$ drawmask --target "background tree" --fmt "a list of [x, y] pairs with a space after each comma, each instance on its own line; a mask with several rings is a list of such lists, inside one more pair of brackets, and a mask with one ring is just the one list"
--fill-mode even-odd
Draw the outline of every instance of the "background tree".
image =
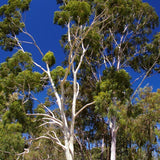
[[[148, 44], [149, 40], [148, 36], [151, 34], [153, 28], [158, 25], [158, 17], [152, 7], [150, 7], [147, 3], [143, 3], [140, 1], [134, 1], [130, 2], [122, 1], [114, 1], [104, 2], [96, 1], [96, 13], [100, 14], [106, 6], [110, 14], [108, 21], [100, 24], [97, 28], [97, 26], [87, 35], [86, 40], [86, 44], [90, 44], [85, 57], [84, 58], [84, 62], [81, 69], [80, 80], [84, 86], [83, 88], [90, 88], [87, 86], [93, 86], [89, 93], [88, 97], [91, 97], [92, 93], [96, 90], [94, 83], [101, 81], [102, 72], [103, 68], [111, 67], [115, 67], [117, 71], [123, 68], [131, 67], [136, 71], [141, 72], [143, 68], [142, 76], [144, 73], [145, 75], [142, 81], [153, 71], [153, 68], [159, 68], [158, 62], [159, 56], [159, 51], [154, 52], [153, 49], [149, 48], [150, 45], [152, 46], [159, 47], [156, 45]], [[135, 96], [137, 89], [135, 91], [131, 99]], [[127, 5], [127, 11], [125, 10]], [[109, 21], [111, 17], [112, 21]], [[91, 121], [90, 123], [91, 127], [92, 125]], [[103, 103], [104, 101], [99, 100]], [[88, 111], [91, 113], [91, 110]], [[101, 20], [103, 21], [103, 17]], [[153, 59], [150, 57], [154, 57]], [[141, 82], [139, 86], [142, 84]], [[92, 119], [93, 121], [96, 119]], [[86, 98], [83, 99], [86, 100]]]

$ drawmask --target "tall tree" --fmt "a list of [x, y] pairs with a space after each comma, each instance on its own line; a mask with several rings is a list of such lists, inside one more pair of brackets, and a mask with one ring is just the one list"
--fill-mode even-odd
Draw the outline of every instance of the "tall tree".
[[[0, 68], [1, 94], [5, 93], [6, 98], [8, 101], [10, 96], [15, 94], [18, 96], [9, 104], [2, 106], [3, 122], [8, 125], [14, 124], [23, 126], [19, 133], [28, 133], [31, 137], [30, 141], [42, 139], [46, 139], [45, 144], [50, 140], [64, 150], [66, 159], [71, 160], [75, 158], [75, 151], [74, 144], [76, 138], [81, 148], [81, 154], [84, 158], [83, 151], [82, 138], [88, 138], [86, 144], [93, 144], [101, 139], [102, 140], [102, 153], [104, 149], [104, 144], [107, 140], [103, 137], [99, 136], [100, 131], [97, 131], [96, 141], [94, 138], [95, 129], [100, 129], [94, 122], [89, 122], [89, 120], [95, 120], [105, 123], [105, 117], [110, 124], [106, 124], [111, 133], [111, 160], [116, 159], [116, 140], [118, 128], [124, 120], [126, 115], [125, 109], [128, 108], [128, 104], [132, 91], [130, 81], [130, 77], [126, 70], [126, 66], [137, 71], [146, 71], [144, 79], [154, 70], [159, 70], [159, 54], [158, 45], [159, 36], [157, 35], [152, 43], [148, 44], [150, 40], [148, 38], [152, 31], [158, 24], [158, 17], [153, 8], [140, 0], [121, 1], [113, 0], [109, 1], [99, 0], [92, 1], [66, 0], [56, 0], [60, 6], [59, 11], [54, 12], [54, 23], [66, 28], [67, 33], [62, 36], [61, 43], [65, 50], [66, 56], [64, 63], [64, 67], [60, 66], [55, 66], [56, 62], [54, 54], [51, 50], [44, 54], [37, 44], [33, 36], [24, 29], [25, 25], [22, 20], [22, 13], [29, 8], [30, 0], [9, 0], [8, 3], [0, 8], [0, 15], [2, 20], [0, 23], [0, 44], [4, 50], [13, 50], [18, 48], [19, 51], [5, 62], [1, 64]], [[36, 62], [23, 46], [23, 35], [27, 36], [32, 40], [32, 44], [37, 48], [41, 57], [41, 63]], [[88, 130], [87, 137], [78, 134], [86, 131], [92, 126], [92, 137]], [[45, 98], [45, 102], [36, 97], [36, 93], [42, 93]], [[40, 124], [37, 134], [33, 128]], [[79, 121], [75, 118], [87, 118], [88, 114], [90, 118]], [[33, 106], [34, 102], [39, 103], [34, 111]], [[90, 148], [90, 153], [93, 152], [93, 147], [89, 148], [85, 147], [87, 152]], [[28, 142], [28, 152], [34, 145], [30, 147]], [[48, 152], [44, 156], [52, 157]], [[82, 111], [87, 115], [81, 115]], [[15, 147], [15, 148], [16, 152], [20, 149]], [[85, 111], [88, 106], [92, 107]], [[82, 128], [77, 126], [83, 124]], [[18, 33], [22, 33], [20, 38]], [[135, 88], [134, 96], [137, 90]], [[98, 157], [93, 155], [89, 157]], [[105, 135], [109, 135], [107, 131]]]
[[[158, 46], [153, 44], [154, 43], [149, 44], [149, 36], [152, 32], [152, 29], [158, 25], [158, 17], [153, 8], [149, 4], [139, 1], [116, 1], [111, 1], [96, 1], [95, 14], [99, 14], [102, 13], [104, 8], [108, 9], [109, 18], [107, 22], [102, 23], [94, 28], [90, 31], [86, 38], [86, 45], [90, 44], [86, 55], [84, 59], [83, 67], [81, 69], [80, 79], [84, 88], [89, 86], [88, 84], [93, 87], [91, 91], [88, 96], [90, 97], [91, 93], [96, 90], [94, 83], [102, 81], [103, 86], [103, 80], [102, 70], [109, 67], [114, 68], [118, 72], [122, 69], [132, 68], [137, 72], [142, 72], [142, 76], [144, 74], [142, 81], [150, 74], [153, 69], [159, 68], [159, 50], [157, 50]], [[111, 130], [116, 132], [116, 119], [113, 115], [111, 126]], [[116, 151], [114, 146], [112, 151], [111, 149], [111, 159], [115, 159]], [[109, 98], [111, 96], [107, 95], [104, 99], [104, 94], [100, 95], [101, 99], [102, 100], [98, 100], [103, 104], [105, 98]], [[113, 96], [115, 91], [113, 90], [110, 91], [106, 89], [106, 94], [112, 94], [112, 104], [113, 102]], [[138, 89], [142, 83], [141, 82], [130, 98], [133, 99]], [[113, 143], [115, 147], [115, 134], [113, 134]], [[121, 81], [118, 86], [125, 85]], [[108, 107], [107, 104], [102, 105], [104, 108]], [[103, 22], [103, 18], [101, 18], [101, 22]], [[110, 78], [114, 80], [114, 77]]]
[[[43, 88], [45, 84], [44, 81], [45, 79], [50, 91], [54, 93], [52, 94], [53, 100], [51, 105], [56, 103], [56, 105], [58, 108], [57, 113], [52, 112], [47, 106], [45, 102], [43, 105], [40, 101], [41, 106], [45, 109], [46, 113], [32, 113], [32, 108], [29, 112], [26, 108], [25, 112], [30, 116], [41, 116], [44, 122], [42, 126], [52, 124], [55, 126], [53, 130], [49, 130], [41, 136], [35, 139], [45, 138], [50, 139], [60, 146], [65, 151], [66, 159], [70, 160], [74, 158], [74, 144], [75, 118], [80, 112], [84, 108], [94, 103], [92, 102], [86, 104], [78, 111], [76, 111], [76, 102], [78, 98], [79, 92], [79, 84], [77, 79], [77, 75], [81, 66], [82, 62], [88, 46], [84, 46], [84, 39], [93, 26], [98, 22], [100, 18], [101, 18], [107, 15], [103, 14], [93, 17], [92, 21], [88, 20], [91, 15], [91, 8], [90, 4], [86, 2], [76, 1], [72, 1], [64, 2], [61, 7], [59, 11], [55, 12], [54, 22], [60, 25], [66, 26], [68, 30], [67, 34], [67, 38], [69, 50], [69, 53], [67, 57], [67, 65], [66, 69], [60, 66], [59, 66], [54, 69], [51, 68], [55, 63], [55, 58], [53, 52], [49, 51], [45, 54], [42, 52], [32, 36], [27, 32], [23, 30], [24, 25], [21, 18], [21, 14], [28, 6], [30, 1], [14, 0], [16, 1], [8, 1], [8, 4], [3, 6], [0, 8], [1, 12], [2, 21], [1, 23], [3, 36], [1, 38], [1, 46], [6, 50], [11, 50], [15, 47], [19, 48], [20, 51], [16, 53], [13, 57], [9, 59], [9, 63], [12, 62], [10, 67], [16, 64], [15, 68], [16, 80], [15, 87], [12, 91], [17, 90], [18, 96], [22, 97], [21, 101], [18, 97], [18, 101], [15, 105], [19, 102], [23, 104], [22, 110], [25, 105], [29, 103], [32, 107], [34, 106], [28, 102], [32, 102], [32, 100], [37, 100], [34, 96], [34, 92], [40, 92]], [[35, 46], [39, 51], [42, 57], [42, 61], [46, 64], [45, 68], [39, 64], [35, 62], [32, 58], [28, 58], [29, 62], [29, 69], [25, 61], [21, 61], [21, 57], [29, 55], [28, 54], [23, 47], [23, 45], [17, 37], [19, 32], [28, 35], [32, 39]], [[40, 73], [32, 71], [32, 64], [39, 68], [44, 72], [42, 75]], [[67, 98], [65, 94], [71, 87], [71, 101], [69, 104]], [[61, 130], [61, 134], [63, 135], [63, 141], [57, 135], [57, 127]], [[68, 116], [66, 112], [68, 108], [71, 108], [71, 112]], [[69, 80], [70, 72], [72, 73], [72, 81]], [[15, 121], [22, 121], [15, 116]], [[9, 67], [7, 62], [6, 64], [6, 68]], [[7, 110], [10, 112], [11, 107]], [[80, 59], [79, 63], [76, 59]], [[18, 109], [18, 106], [13, 108]], [[25, 7], [22, 6], [26, 3]], [[11, 23], [14, 26], [10, 26]], [[27, 68], [23, 68], [24, 65]]]
[[157, 92], [152, 92], [152, 88], [150, 87], [146, 87], [140, 91], [139, 96], [137, 99], [137, 103], [135, 105], [135, 109], [133, 109], [138, 111], [133, 111], [135, 117], [133, 123], [134, 121], [133, 129], [132, 127], [133, 140], [137, 145], [140, 148], [144, 151], [146, 159], [149, 160], [149, 159], [153, 159], [154, 155], [153, 153], [156, 152], [158, 153], [159, 152], [158, 145], [159, 134], [157, 133], [160, 131], [157, 127], [158, 124], [159, 126], [159, 114], [160, 110], [159, 103], [159, 90], [158, 88]]

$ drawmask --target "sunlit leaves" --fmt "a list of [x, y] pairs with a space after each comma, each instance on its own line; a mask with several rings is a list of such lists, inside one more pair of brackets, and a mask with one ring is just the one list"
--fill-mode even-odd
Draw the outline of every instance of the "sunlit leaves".
[[66, 71], [63, 67], [59, 66], [56, 67], [56, 68], [51, 71], [51, 75], [53, 79], [55, 82], [61, 79], [64, 75]]
[[44, 55], [44, 56], [42, 60], [47, 63], [50, 67], [54, 65], [55, 63], [55, 57], [53, 52], [49, 51]]
[[13, 124], [7, 124], [7, 125], [5, 128], [1, 122], [0, 123], [0, 151], [1, 149], [0, 159], [15, 159], [16, 157], [16, 155], [14, 154], [18, 153], [23, 152], [24, 145], [25, 143], [24, 144], [24, 139], [22, 137], [21, 131], [22, 127], [19, 123]]
[[91, 29], [87, 35], [84, 40], [84, 43], [86, 46], [89, 45], [89, 48], [90, 52], [94, 51], [94, 53], [100, 52], [99, 51], [101, 48], [101, 39], [102, 37], [101, 36], [98, 28], [94, 28], [92, 29]]
[[11, 58], [8, 59], [8, 66], [9, 68], [14, 70], [15, 69], [17, 68], [15, 67], [21, 67], [22, 69], [26, 68], [31, 70], [31, 69], [33, 66], [31, 55], [30, 53], [26, 52], [25, 53], [21, 51], [18, 51], [18, 52], [14, 54]]
[[[151, 154], [147, 156], [151, 156], [153, 151], [157, 151], [159, 134], [159, 130], [157, 126], [157, 124], [159, 125], [160, 105], [160, 99], [159, 101], [160, 93], [158, 89], [157, 92], [152, 92], [152, 88], [150, 87], [145, 87], [145, 88], [140, 90], [139, 97], [139, 99], [137, 99], [137, 102], [134, 106], [132, 110], [132, 111], [134, 115], [134, 119], [132, 119], [132, 127], [131, 125], [132, 133], [132, 138], [133, 142], [137, 144], [139, 148], [140, 147], [144, 147], [146, 150], [147, 154], [151, 153]], [[139, 112], [136, 111], [139, 110]]]
[[128, 73], [124, 70], [121, 70], [117, 71], [113, 68], [112, 68], [105, 70], [103, 73], [102, 82], [98, 83], [97, 86], [97, 91], [98, 95], [95, 96], [96, 106], [96, 112], [101, 112], [102, 116], [104, 114], [106, 117], [107, 113], [109, 117], [113, 115], [115, 116], [116, 115], [123, 110], [123, 107], [121, 105], [126, 103], [129, 99], [132, 92], [130, 81], [130, 77], [131, 78]]
[[37, 72], [31, 72], [30, 70], [26, 70], [21, 72], [17, 75], [16, 79], [20, 90], [23, 91], [28, 89], [33, 91], [38, 92], [43, 89], [42, 85], [41, 84], [41, 74]]
[[81, 1], [83, 2], [77, 1], [69, 1], [69, 3], [65, 6], [64, 10], [69, 11], [70, 15], [74, 18], [72, 19], [76, 21], [75, 22], [79, 24], [83, 24], [88, 21], [88, 19], [90, 15], [91, 9], [90, 11], [90, 6], [87, 2]]
[[36, 72], [32, 72], [33, 62], [32, 64], [32, 59], [30, 54], [26, 52], [18, 51], [18, 52], [14, 54], [11, 58], [8, 58], [7, 62], [2, 63], [0, 69], [0, 79], [2, 87], [3, 88], [8, 90], [8, 92], [11, 91], [11, 92], [15, 90], [16, 90], [17, 85], [19, 87], [19, 91], [23, 91], [23, 92], [27, 90], [37, 92], [41, 91], [43, 88], [43, 83], [41, 80], [42, 77], [40, 73]]
[[54, 23], [57, 23], [59, 25], [65, 26], [63, 25], [67, 24], [68, 21], [69, 23], [70, 14], [66, 11], [60, 11], [62, 12], [56, 11], [54, 14]]
[[83, 2], [79, 1], [73, 0], [67, 3], [67, 5], [63, 6], [61, 6], [61, 10], [63, 11], [59, 11], [55, 12], [54, 19], [54, 23], [56, 23], [63, 26], [69, 22], [71, 20], [75, 21], [76, 24], [82, 24], [86, 23], [89, 19], [90, 13], [91, 15], [91, 10], [90, 6], [87, 2], [81, 1]]
[[17, 43], [15, 39], [15, 36], [21, 32], [21, 29], [23, 29], [25, 25], [24, 24], [21, 19], [22, 17], [21, 13], [29, 9], [29, 5], [31, 1], [32, 0], [8, 0], [8, 4], [6, 4], [0, 7], [0, 16], [2, 19], [2, 21], [0, 23], [0, 47], [1, 45], [4, 50], [12, 50], [16, 45], [17, 47]]

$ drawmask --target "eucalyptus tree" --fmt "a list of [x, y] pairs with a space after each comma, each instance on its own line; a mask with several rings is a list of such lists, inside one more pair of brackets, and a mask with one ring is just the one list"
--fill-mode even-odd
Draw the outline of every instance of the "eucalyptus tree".
[[[157, 35], [153, 43], [149, 43], [149, 36], [154, 28], [158, 26], [158, 17], [155, 11], [148, 3], [144, 3], [140, 0], [132, 1], [117, 1], [113, 0], [109, 1], [95, 1], [89, 1], [96, 16], [103, 14], [105, 9], [107, 11], [108, 19], [104, 16], [99, 19], [100, 23], [93, 27], [88, 33], [84, 40], [84, 46], [87, 46], [88, 48], [84, 57], [82, 65], [80, 69], [80, 73], [78, 76], [81, 86], [81, 103], [83, 103], [91, 100], [95, 100], [97, 103], [101, 101], [103, 107], [101, 108], [99, 104], [99, 112], [97, 108], [96, 110], [98, 113], [102, 113], [102, 117], [108, 115], [110, 109], [109, 104], [114, 107], [115, 111], [110, 113], [109, 118], [109, 125], [112, 133], [111, 154], [111, 159], [115, 159], [116, 155], [116, 136], [118, 128], [119, 128], [117, 120], [118, 118], [113, 114], [119, 111], [118, 107], [116, 108], [118, 101], [123, 101], [121, 98], [125, 99], [125, 103], [134, 97], [138, 89], [144, 80], [153, 70], [157, 70], [159, 67], [159, 55], [158, 44], [154, 42], [159, 40]], [[110, 75], [104, 76], [103, 77], [102, 70], [109, 70], [106, 68], [115, 68], [115, 74], [124, 71], [120, 69], [127, 69], [127, 67], [137, 72], [142, 72], [141, 76], [144, 76], [141, 82], [138, 86], [134, 91], [132, 98], [130, 90], [129, 94], [125, 94], [130, 88], [129, 82], [129, 77], [125, 76], [127, 81], [128, 85], [122, 82], [121, 83], [117, 80], [114, 81], [113, 88], [109, 88], [103, 84], [105, 84], [105, 78]], [[65, 49], [65, 51], [69, 53], [70, 47], [67, 41], [67, 35], [62, 36], [62, 44]], [[102, 83], [98, 93], [95, 83]], [[127, 87], [122, 88], [122, 90], [115, 89], [117, 84], [117, 88], [121, 85], [127, 85]], [[110, 97], [110, 103], [103, 104], [104, 100], [108, 99]], [[61, 4], [65, 5], [66, 1], [57, 1]], [[104, 107], [106, 109], [106, 113], [100, 111]], [[73, 26], [73, 31], [75, 31], [77, 27]], [[95, 99], [93, 93], [98, 94]], [[58, 23], [63, 26], [62, 20]], [[77, 64], [79, 62], [80, 58], [78, 58], [76, 62]], [[112, 97], [116, 92], [118, 92], [115, 97]], [[112, 82], [113, 77], [108, 79]], [[90, 109], [88, 113], [93, 113]], [[97, 100], [99, 96], [100, 101]], [[112, 70], [110, 73], [112, 76]], [[122, 92], [122, 95], [119, 93]], [[109, 96], [110, 93], [112, 96]], [[110, 87], [112, 86], [110, 83]], [[126, 99], [124, 98], [126, 95]]]
[[159, 99], [159, 95], [160, 93], [159, 88], [156, 92], [152, 92], [152, 87], [144, 87], [146, 88], [140, 90], [139, 96], [137, 97], [137, 101], [134, 108], [133, 109], [134, 118], [132, 119], [134, 124], [131, 128], [132, 132], [132, 136], [133, 144], [136, 144], [141, 151], [138, 153], [140, 157], [141, 155], [142, 150], [145, 154], [146, 159], [152, 159], [157, 156], [155, 155], [154, 157], [154, 152], [158, 154], [159, 150], [159, 146], [158, 142], [160, 129], [158, 128], [160, 121], [159, 116], [160, 110], [159, 103], [160, 103]]
[[[100, 19], [101, 23], [90, 31], [85, 40], [85, 45], [89, 45], [88, 49], [81, 68], [80, 80], [84, 88], [88, 88], [87, 89], [85, 97], [88, 93], [88, 97], [92, 99], [91, 96], [93, 92], [96, 93], [95, 100], [98, 104], [96, 108], [97, 114], [102, 113], [102, 117], [107, 116], [109, 119], [109, 124], [112, 133], [111, 154], [111, 159], [116, 159], [116, 137], [117, 131], [119, 127], [117, 120], [120, 119], [113, 114], [120, 111], [117, 106], [118, 100], [122, 102], [121, 98], [118, 98], [121, 94], [125, 97], [129, 104], [130, 99], [132, 100], [145, 78], [155, 70], [159, 70], [159, 54], [158, 35], [156, 36], [154, 41], [150, 44], [149, 36], [154, 28], [158, 26], [158, 17], [156, 13], [152, 7], [148, 3], [144, 3], [140, 0], [132, 1], [120, 1], [112, 0], [110, 1], [96, 1], [95, 10], [95, 14], [102, 14], [104, 7], [108, 12], [109, 17], [107, 21], [103, 21], [103, 17]], [[107, 78], [110, 75], [105, 76], [102, 74], [102, 70], [108, 70], [108, 68], [115, 68], [115, 73], [120, 73], [124, 68], [128, 72], [132, 70], [132, 69], [137, 72], [141, 72], [142, 80], [139, 84], [137, 88], [135, 88], [131, 98], [131, 92], [125, 95], [126, 91], [130, 89], [130, 85], [122, 91], [120, 95], [118, 95], [118, 88], [116, 91], [112, 88], [107, 88], [106, 83]], [[126, 84], [122, 82], [115, 81], [108, 86], [119, 87]], [[99, 89], [99, 93], [96, 92], [95, 82], [102, 83]], [[113, 104], [115, 111], [108, 114], [110, 109], [109, 104]], [[92, 90], [91, 88], [89, 92], [88, 86], [92, 86]], [[105, 109], [106, 113], [100, 111], [102, 107], [104, 112]], [[111, 81], [115, 78], [113, 77], [108, 79]], [[108, 100], [111, 103], [104, 103]], [[116, 97], [112, 97], [115, 93]], [[86, 98], [82, 99], [86, 101]], [[109, 73], [112, 75], [112, 72]], [[108, 96], [111, 94], [112, 96]]]
[[[147, 71], [143, 79], [150, 74], [153, 69], [159, 69], [158, 63], [159, 59], [159, 54], [158, 45], [159, 36], [156, 37], [153, 43], [147, 44], [149, 42], [148, 37], [152, 31], [158, 24], [158, 17], [153, 8], [140, 0], [119, 1], [115, 0], [106, 1], [102, 0], [89, 1], [69, 0], [56, 0], [60, 6], [58, 11], [54, 12], [54, 23], [66, 28], [67, 33], [62, 36], [61, 43], [65, 50], [66, 56], [64, 63], [64, 67], [60, 66], [55, 67], [56, 62], [54, 54], [51, 50], [45, 53], [41, 50], [33, 36], [26, 31], [22, 16], [23, 12], [29, 9], [30, 0], [9, 0], [7, 4], [3, 5], [0, 9], [0, 14], [1, 18], [0, 25], [0, 44], [4, 50], [12, 50], [16, 49], [20, 50], [5, 62], [1, 64], [0, 70], [1, 92], [5, 92], [6, 96], [13, 95], [17, 95], [13, 102], [4, 108], [2, 107], [4, 114], [2, 120], [7, 123], [21, 124], [23, 129], [22, 133], [28, 132], [31, 137], [30, 141], [42, 139], [50, 140], [64, 150], [66, 159], [70, 160], [74, 159], [74, 143], [75, 139], [82, 145], [76, 134], [79, 128], [75, 128], [77, 117], [81, 117], [80, 113], [90, 106], [97, 108], [95, 109], [89, 108], [87, 115], [90, 115], [91, 119], [95, 117], [95, 111], [99, 113], [96, 118], [104, 121], [104, 117], [107, 117], [112, 135], [111, 138], [111, 159], [114, 160], [116, 156], [116, 136], [118, 128], [125, 116], [122, 112], [129, 101], [132, 92], [129, 74], [124, 70], [127, 66], [137, 71], [143, 70]], [[40, 64], [34, 60], [31, 53], [25, 49], [23, 43], [26, 42], [23, 38], [27, 35], [30, 39], [32, 44], [38, 49], [41, 60]], [[39, 93], [47, 90], [45, 103], [41, 99], [37, 98], [35, 93]], [[33, 101], [40, 104], [33, 111]], [[41, 123], [38, 133], [33, 129]], [[83, 131], [88, 127], [84, 126]], [[83, 124], [88, 124], [83, 121]], [[20, 37], [17, 35], [21, 33]]]
[[[76, 110], [76, 105], [79, 94], [80, 88], [77, 78], [78, 73], [87, 50], [88, 50], [89, 46], [84, 44], [84, 40], [92, 28], [102, 22], [99, 22], [102, 17], [106, 22], [108, 18], [106, 9], [100, 14], [95, 15], [89, 2], [82, 1], [57, 1], [61, 4], [60, 11], [55, 12], [54, 18], [54, 22], [67, 28], [67, 36], [66, 34], [68, 51], [66, 68], [59, 66], [53, 69], [55, 62], [55, 57], [53, 51], [48, 51], [45, 55], [37, 44], [33, 36], [24, 29], [25, 25], [22, 19], [22, 14], [24, 11], [29, 9], [30, 0], [9, 0], [7, 4], [3, 5], [0, 9], [1, 22], [0, 23], [0, 44], [4, 50], [11, 50], [18, 49], [19, 51], [1, 65], [1, 80], [8, 83], [2, 87], [2, 90], [10, 90], [10, 94], [17, 93], [17, 98], [5, 111], [3, 120], [8, 120], [12, 114], [13, 116], [8, 123], [16, 123], [20, 122], [24, 128], [23, 133], [28, 132], [33, 139], [37, 140], [42, 138], [51, 140], [58, 145], [64, 150], [66, 159], [69, 160], [74, 159], [74, 144], [75, 120], [77, 115], [86, 107], [94, 103], [92, 101], [83, 105], [79, 110]], [[32, 57], [30, 53], [27, 52], [23, 46], [23, 35], [27, 35], [33, 42], [32, 43], [38, 50], [42, 59], [42, 64], [38, 64]], [[35, 128], [30, 124], [37, 125], [37, 123], [31, 123], [34, 121], [38, 121], [38, 125], [42, 121], [41, 127], [45, 126], [46, 130], [41, 129], [41, 135], [37, 138], [35, 132], [32, 134], [24, 127]], [[38, 93], [44, 90], [47, 85], [48, 89], [48, 93], [52, 99], [46, 96], [46, 102], [42, 104], [41, 99], [36, 98], [34, 93]], [[37, 109], [33, 111], [33, 101], [39, 102]], [[49, 107], [53, 107], [57, 107], [57, 110], [52, 111]], [[69, 116], [66, 114], [69, 107], [71, 111]], [[33, 71], [33, 66], [36, 66], [37, 72]], [[18, 34], [21, 33], [22, 39], [19, 39]], [[69, 89], [70, 93], [69, 100], [67, 93]], [[59, 138], [57, 130], [62, 132], [61, 133]], [[42, 69], [39, 74], [38, 69]], [[47, 126], [52, 126], [50, 130]], [[30, 152], [28, 148], [26, 152]], [[11, 80], [15, 80], [11, 83], [10, 82]]]

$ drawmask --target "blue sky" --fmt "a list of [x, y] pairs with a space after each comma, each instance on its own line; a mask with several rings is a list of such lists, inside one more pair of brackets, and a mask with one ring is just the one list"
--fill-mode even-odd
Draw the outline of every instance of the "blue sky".
[[[53, 24], [53, 19], [54, 11], [58, 10], [58, 5], [56, 4], [56, 0], [32, 0], [30, 8], [30, 11], [25, 13], [24, 18], [24, 20], [26, 24], [27, 31], [32, 34], [40, 47], [45, 54], [49, 49], [55, 53], [56, 61], [56, 65], [60, 65], [64, 58], [64, 55], [63, 50], [60, 45], [59, 42], [60, 39], [62, 34], [66, 31], [59, 26]], [[148, 82], [154, 88], [154, 92], [157, 88], [160, 88], [160, 75], [155, 75], [155, 76], [151, 78], [146, 80], [143, 85], [143, 86], [147, 84]], [[42, 59], [40, 55], [36, 49], [30, 45], [24, 45], [27, 51], [32, 53], [34, 58], [36, 62], [38, 62]], [[144, 2], [148, 2], [150, 5], [154, 7], [156, 11], [160, 18], [160, 8], [159, 10], [160, 4], [160, 0], [143, 0]], [[5, 61], [6, 57], [11, 56], [12, 53], [3, 51], [4, 50], [0, 50], [0, 62]], [[7, 0], [0, 0], [0, 5], [4, 2]], [[155, 30], [155, 32], [159, 32], [160, 30], [160, 26], [159, 28]], [[131, 76], [136, 77], [136, 73]]]

